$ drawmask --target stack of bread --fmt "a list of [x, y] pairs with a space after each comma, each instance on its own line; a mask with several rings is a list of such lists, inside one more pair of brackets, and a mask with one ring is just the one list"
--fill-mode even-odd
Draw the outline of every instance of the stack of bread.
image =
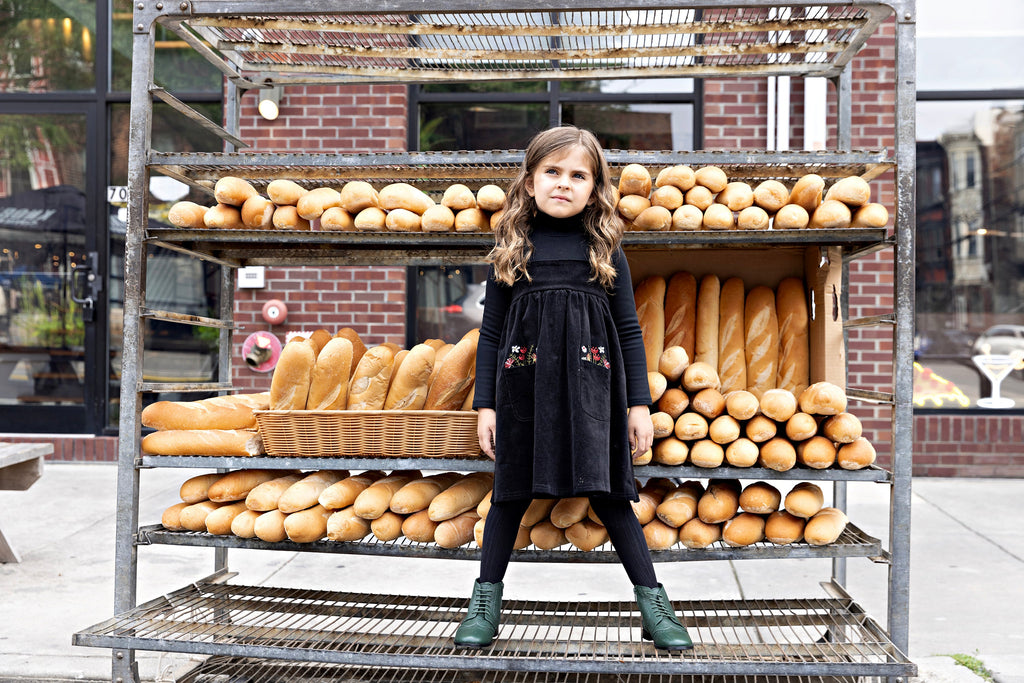
[[158, 430], [143, 437], [141, 444], [142, 451], [151, 455], [253, 456], [263, 453], [263, 444], [256, 430], [257, 424], [254, 411], [268, 409], [271, 394], [265, 393], [227, 395], [192, 401], [159, 401], [144, 407], [141, 416], [141, 425]]
[[694, 169], [683, 164], [662, 169], [653, 180], [649, 170], [640, 164], [629, 164], [622, 169], [618, 187], [618, 211], [627, 223], [627, 229], [644, 231], [749, 230], [864, 227], [881, 228], [888, 223], [888, 212], [882, 204], [870, 202], [870, 188], [866, 180], [858, 176], [843, 177], [825, 190], [826, 181], [817, 174], [805, 174], [790, 187], [778, 180], [765, 180], [754, 187], [743, 181], [730, 181], [725, 171], [715, 165]]
[[[370, 535], [381, 541], [408, 540], [451, 548], [482, 542], [494, 476], [487, 472], [461, 473], [444, 471], [427, 476], [417, 470], [348, 472], [340, 469], [307, 472], [253, 469], [193, 476], [180, 485], [180, 501], [166, 509], [160, 521], [165, 528], [260, 539], [267, 542], [359, 541]], [[778, 545], [802, 541], [819, 546], [834, 542], [846, 526], [846, 515], [836, 509], [825, 507], [821, 488], [812, 483], [797, 483], [784, 498], [773, 485], [758, 481], [742, 488], [738, 480], [710, 479], [706, 488], [696, 480], [677, 484], [666, 478], [653, 478], [639, 489], [640, 500], [632, 505], [651, 549], [667, 549], [679, 542], [689, 548], [702, 548], [720, 540], [733, 547], [767, 540]], [[587, 552], [609, 541], [607, 532], [585, 498], [533, 500], [521, 522], [515, 547], [549, 550], [568, 544]]]
[[390, 183], [378, 189], [365, 181], [347, 181], [338, 188], [324, 186], [308, 190], [294, 181], [283, 179], [272, 180], [266, 187], [266, 196], [261, 195], [251, 183], [241, 178], [225, 175], [214, 186], [215, 206], [208, 207], [189, 201], [178, 202], [169, 209], [168, 220], [175, 226], [188, 229], [218, 229], [428, 232], [487, 232], [498, 219], [505, 203], [505, 190], [493, 184], [483, 185], [475, 193], [465, 184], [453, 184], [447, 187], [438, 201], [423, 191], [407, 183]]
[[844, 469], [860, 469], [875, 462], [875, 450], [862, 435], [860, 420], [846, 411], [847, 399], [844, 389], [828, 382], [809, 382], [808, 310], [802, 280], [786, 277], [775, 290], [761, 285], [747, 291], [741, 278], [727, 278], [723, 284], [716, 275], [706, 275], [698, 282], [692, 274], [681, 270], [668, 279], [655, 275], [639, 282], [634, 296], [644, 341], [656, 442], [649, 452], [636, 455], [635, 464], [681, 465], [687, 462], [702, 467], [717, 467], [725, 463], [739, 468], [757, 465], [783, 472], [798, 464], [821, 469], [837, 463]]
[[474, 328], [455, 344], [432, 338], [407, 350], [391, 342], [367, 348], [352, 328], [343, 328], [333, 335], [322, 328], [305, 337], [294, 337], [284, 346], [272, 376], [269, 403], [271, 410], [471, 410], [475, 375], [476, 349], [480, 331]]

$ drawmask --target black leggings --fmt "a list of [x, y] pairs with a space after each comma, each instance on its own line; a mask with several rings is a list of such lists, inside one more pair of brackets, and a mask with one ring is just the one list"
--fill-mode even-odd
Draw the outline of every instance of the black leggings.
[[[633, 585], [658, 587], [654, 568], [642, 529], [628, 500], [594, 496], [589, 499], [593, 509], [608, 531], [610, 539]], [[530, 504], [530, 500], [517, 500], [492, 504], [487, 514], [481, 557], [480, 582], [494, 583], [502, 581], [513, 549], [523, 515]]]

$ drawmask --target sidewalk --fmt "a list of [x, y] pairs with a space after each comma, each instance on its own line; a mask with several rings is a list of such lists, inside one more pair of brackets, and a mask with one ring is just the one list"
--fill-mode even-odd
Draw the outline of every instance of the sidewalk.
[[[910, 656], [921, 672], [916, 680], [934, 683], [979, 683], [982, 679], [948, 655], [970, 655], [981, 661], [1000, 683], [1024, 683], [1024, 631], [1019, 628], [1020, 605], [1024, 604], [1024, 526], [1020, 522], [1024, 480], [982, 479], [916, 479], [913, 485], [910, 640]], [[0, 681], [110, 681], [111, 651], [71, 646], [72, 632], [112, 617], [116, 466], [48, 463], [42, 479], [27, 492], [0, 492], [0, 526], [22, 558], [21, 564], [0, 564], [0, 614], [6, 616], [0, 629]], [[463, 595], [475, 577], [475, 562], [261, 551], [230, 551], [230, 568], [239, 573], [234, 582], [290, 587], [318, 587], [345, 590]], [[821, 560], [768, 560], [762, 561], [658, 563], [659, 576], [673, 599], [821, 596], [818, 583], [829, 578], [830, 562]], [[507, 597], [564, 598], [568, 576], [581, 599], [631, 599], [629, 586], [619, 566], [512, 564], [506, 580]], [[214, 553], [208, 548], [152, 546], [139, 548], [138, 602], [149, 600], [211, 573]], [[176, 501], [179, 484], [198, 470], [159, 469], [142, 472], [140, 523], [158, 523], [162, 510]], [[850, 519], [872, 536], [887, 537], [888, 486], [869, 483], [849, 484]], [[858, 603], [884, 626], [886, 566], [855, 558], [848, 562], [848, 588]], [[147, 681], [167, 681], [188, 662], [186, 655], [137, 652], [141, 676]]]

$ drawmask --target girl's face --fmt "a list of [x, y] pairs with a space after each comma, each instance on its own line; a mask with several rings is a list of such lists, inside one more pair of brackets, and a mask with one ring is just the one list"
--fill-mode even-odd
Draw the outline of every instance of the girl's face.
[[556, 218], [567, 218], [581, 213], [593, 200], [595, 181], [592, 163], [583, 148], [579, 146], [574, 146], [565, 150], [553, 153], [541, 160], [534, 171], [527, 179], [525, 185], [528, 194], [533, 197], [540, 211]]

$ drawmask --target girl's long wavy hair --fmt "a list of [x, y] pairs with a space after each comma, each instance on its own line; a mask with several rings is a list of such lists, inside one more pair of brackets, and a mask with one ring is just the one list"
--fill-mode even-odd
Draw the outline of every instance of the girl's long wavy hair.
[[531, 141], [526, 150], [521, 168], [509, 187], [505, 210], [495, 228], [495, 245], [486, 260], [493, 265], [496, 280], [510, 286], [520, 277], [531, 280], [526, 266], [533, 253], [533, 244], [530, 238], [532, 219], [538, 211], [534, 198], [527, 192], [527, 181], [533, 174], [543, 159], [553, 154], [563, 153], [575, 146], [584, 150], [592, 165], [594, 180], [594, 188], [590, 203], [583, 210], [583, 225], [588, 237], [591, 278], [607, 289], [613, 288], [616, 271], [611, 260], [621, 242], [624, 225], [616, 210], [614, 191], [607, 162], [600, 144], [591, 132], [567, 124], [538, 133]]

